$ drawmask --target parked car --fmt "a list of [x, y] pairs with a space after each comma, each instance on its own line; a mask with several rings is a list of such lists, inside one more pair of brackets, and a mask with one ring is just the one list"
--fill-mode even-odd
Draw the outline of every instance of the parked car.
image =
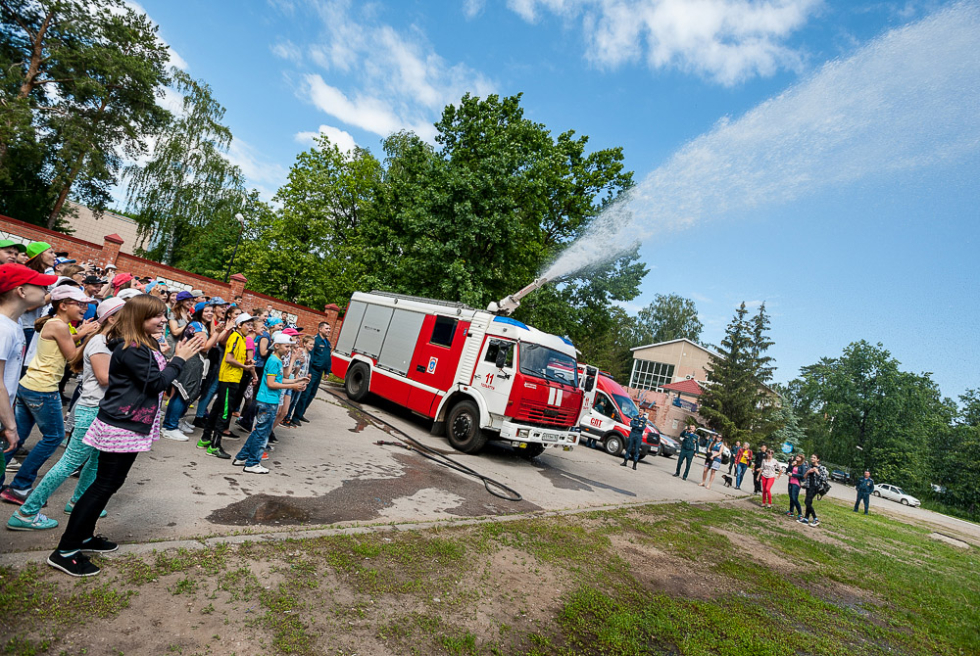
[[844, 470], [834, 469], [831, 473], [831, 479], [835, 481], [847, 484], [851, 484], [851, 476], [849, 472]]
[[788, 457], [784, 454], [780, 454], [773, 456], [777, 463], [777, 467], [780, 474], [785, 474], [788, 468], [789, 464]]
[[674, 439], [662, 434], [660, 436], [660, 455], [666, 457], [670, 457], [676, 454], [680, 449], [679, 444]]
[[916, 498], [903, 492], [899, 487], [888, 484], [881, 484], [876, 486], [874, 493], [875, 496], [902, 503], [904, 505], [916, 507], [920, 506], [921, 502]]

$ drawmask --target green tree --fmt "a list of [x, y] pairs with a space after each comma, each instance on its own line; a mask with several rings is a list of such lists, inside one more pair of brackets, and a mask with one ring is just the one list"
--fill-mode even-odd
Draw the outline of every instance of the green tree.
[[244, 175], [224, 157], [232, 140], [231, 131], [221, 123], [225, 110], [212, 96], [210, 87], [175, 69], [172, 73], [172, 89], [183, 97], [182, 111], [171, 119], [158, 136], [150, 160], [142, 165], [132, 165], [126, 169], [128, 213], [137, 221], [141, 242], [138, 251], [143, 256], [203, 274], [214, 274], [220, 268], [229, 245], [234, 245], [241, 227], [234, 216], [239, 213], [250, 217], [256, 212], [257, 194], [246, 191]]
[[765, 354], [772, 343], [768, 336], [768, 317], [763, 303], [755, 316], [749, 317], [744, 301], [737, 310], [715, 355], [710, 358], [710, 382], [701, 398], [699, 414], [706, 419], [711, 427], [723, 433], [729, 441], [751, 438], [756, 441], [779, 427], [773, 420], [772, 414], [776, 406], [774, 395], [767, 387], [772, 375], [771, 357]]
[[[109, 189], [115, 184], [123, 157], [134, 158], [144, 153], [146, 137], [155, 132], [166, 119], [168, 113], [156, 103], [156, 94], [166, 77], [167, 50], [147, 17], [119, 0], [0, 0], [3, 19], [0, 35], [0, 66], [4, 69], [1, 102], [4, 108], [0, 129], [0, 171], [0, 195], [23, 195], [48, 202], [24, 217], [54, 227], [64, 213], [69, 195], [99, 212], [110, 200]], [[34, 174], [25, 176], [13, 172], [21, 168]], [[30, 184], [26, 189], [11, 186], [17, 184]]]
[[812, 449], [828, 460], [859, 470], [870, 469], [879, 480], [889, 480], [914, 489], [923, 490], [928, 483], [927, 452], [929, 442], [948, 431], [954, 409], [940, 398], [939, 390], [929, 376], [900, 371], [900, 364], [881, 344], [872, 345], [862, 340], [849, 345], [839, 358], [826, 358], [802, 369], [803, 394], [809, 397], [813, 410], [827, 423], [827, 428], [812, 441]]
[[279, 190], [275, 199], [281, 206], [281, 211], [265, 212], [257, 223], [253, 238], [243, 249], [244, 272], [254, 290], [317, 308], [331, 301], [343, 305], [354, 291], [366, 288], [361, 231], [363, 222], [372, 215], [382, 173], [380, 163], [366, 150], [357, 148], [350, 153], [342, 152], [324, 136], [319, 136], [313, 148], [299, 155], [290, 172], [287, 184]]
[[704, 325], [699, 320], [695, 302], [676, 294], [672, 293], [667, 295], [656, 294], [655, 300], [637, 314], [638, 345], [664, 342], [684, 338], [698, 343]]
[[968, 389], [966, 393], [960, 396], [960, 402], [962, 409], [960, 414], [961, 420], [969, 426], [980, 427], [980, 390], [974, 389]]
[[[601, 209], [632, 185], [632, 173], [623, 169], [621, 148], [586, 152], [588, 139], [567, 131], [555, 137], [545, 127], [524, 117], [519, 95], [503, 98], [493, 95], [483, 99], [465, 95], [458, 106], [448, 105], [436, 126], [438, 151], [411, 133], [397, 133], [385, 140], [385, 173], [375, 215], [364, 224], [366, 283], [381, 289], [462, 301], [481, 308], [527, 285], [569, 243], [581, 235]], [[634, 299], [646, 270], [634, 252], [611, 264], [578, 273], [528, 297], [516, 316], [547, 330], [576, 339], [609, 324], [610, 301]]]

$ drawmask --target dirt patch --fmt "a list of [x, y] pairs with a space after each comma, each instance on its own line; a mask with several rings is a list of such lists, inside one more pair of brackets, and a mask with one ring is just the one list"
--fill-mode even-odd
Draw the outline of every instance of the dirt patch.
[[771, 569], [788, 573], [795, 570], [798, 566], [773, 550], [767, 545], [752, 535], [733, 532], [716, 527], [709, 527], [710, 531], [728, 538], [731, 542], [739, 547], [751, 559]]
[[622, 536], [611, 536], [612, 550], [629, 563], [630, 572], [646, 589], [654, 593], [662, 593], [672, 597], [705, 600], [714, 599], [733, 592], [737, 590], [737, 584], [730, 578], [717, 575], [701, 564], [673, 556], [639, 540], [635, 540]]

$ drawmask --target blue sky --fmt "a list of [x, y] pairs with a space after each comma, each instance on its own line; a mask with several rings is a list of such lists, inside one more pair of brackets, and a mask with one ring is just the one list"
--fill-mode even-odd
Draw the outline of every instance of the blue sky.
[[[296, 155], [310, 145], [310, 135], [322, 131], [343, 147], [356, 143], [380, 156], [380, 140], [392, 130], [411, 129], [428, 138], [444, 104], [457, 101], [462, 93], [522, 94], [526, 115], [557, 133], [569, 129], [588, 135], [594, 148], [621, 146], [638, 180], [659, 171], [683, 146], [818, 73], [829, 62], [848, 59], [884, 34], [954, 7], [976, 13], [977, 3], [808, 0], [567, 0], [331, 2], [324, 0], [219, 1], [147, 0], [140, 2], [175, 53], [173, 61], [212, 86], [236, 139], [230, 157], [268, 199], [283, 182]], [[718, 342], [739, 301], [768, 303], [780, 382], [796, 376], [800, 367], [839, 353], [852, 340], [882, 342], [908, 371], [931, 372], [946, 396], [980, 386], [978, 238], [980, 234], [980, 142], [965, 129], [958, 152], [912, 168], [882, 163], [880, 171], [802, 191], [793, 198], [700, 220], [682, 229], [655, 232], [640, 250], [652, 270], [629, 309], [641, 308], [658, 293], [677, 293], [696, 300], [708, 342]], [[962, 63], [970, 77], [980, 68], [980, 33]]]

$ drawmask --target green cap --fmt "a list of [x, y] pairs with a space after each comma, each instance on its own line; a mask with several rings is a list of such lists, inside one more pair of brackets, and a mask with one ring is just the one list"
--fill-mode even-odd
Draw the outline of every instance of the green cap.
[[27, 246], [26, 251], [29, 259], [33, 259], [42, 253], [52, 248], [51, 245], [45, 242], [32, 242]]
[[22, 253], [26, 252], [27, 248], [22, 243], [13, 241], [14, 240], [7, 239], [3, 240], [0, 240], [0, 249], [3, 249], [11, 247], [15, 247]]

